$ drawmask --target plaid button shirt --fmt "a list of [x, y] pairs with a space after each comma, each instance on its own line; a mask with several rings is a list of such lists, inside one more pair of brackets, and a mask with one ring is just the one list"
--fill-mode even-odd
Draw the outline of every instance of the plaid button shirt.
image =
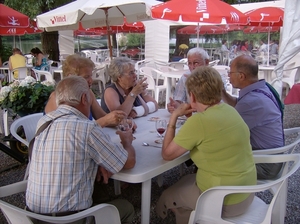
[[35, 140], [30, 165], [29, 176], [26, 194], [26, 203], [29, 209], [37, 213], [49, 213], [82, 210], [88, 208], [92, 205], [92, 197], [94, 182], [99, 164], [113, 174], [121, 170], [127, 160], [128, 154], [126, 150], [118, 143], [112, 142], [110, 138], [96, 122], [90, 120], [73, 107], [63, 105], [56, 110], [42, 117], [38, 124], [37, 130], [46, 122], [50, 120], [54, 120]]

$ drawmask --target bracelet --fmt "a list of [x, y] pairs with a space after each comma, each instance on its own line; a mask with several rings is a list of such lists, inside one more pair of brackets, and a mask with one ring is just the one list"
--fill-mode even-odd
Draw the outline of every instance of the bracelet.
[[176, 128], [176, 126], [174, 125], [169, 124], [168, 123], [167, 128], [171, 128], [175, 130]]

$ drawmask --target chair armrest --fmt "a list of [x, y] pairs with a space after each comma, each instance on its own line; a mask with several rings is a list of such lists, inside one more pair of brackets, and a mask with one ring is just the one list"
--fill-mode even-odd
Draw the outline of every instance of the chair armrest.
[[0, 198], [8, 196], [22, 192], [25, 192], [27, 187], [27, 180], [22, 181], [18, 182], [12, 184], [0, 187]]

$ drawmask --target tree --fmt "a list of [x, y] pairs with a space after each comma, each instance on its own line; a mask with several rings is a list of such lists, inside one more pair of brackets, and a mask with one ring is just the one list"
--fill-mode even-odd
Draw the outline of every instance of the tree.
[[[72, 2], [72, 0], [22, 0], [24, 1], [16, 0], [6, 0], [5, 4], [27, 15], [32, 19], [33, 19], [38, 15], [68, 3]], [[42, 49], [41, 50], [45, 53], [49, 55], [49, 58], [55, 61], [59, 61], [59, 54], [58, 37], [58, 33], [57, 31], [53, 32], [46, 32], [46, 31], [41, 34]], [[2, 42], [0, 38], [0, 49], [2, 49]], [[4, 0], [0, 0], [0, 2], [5, 1]]]

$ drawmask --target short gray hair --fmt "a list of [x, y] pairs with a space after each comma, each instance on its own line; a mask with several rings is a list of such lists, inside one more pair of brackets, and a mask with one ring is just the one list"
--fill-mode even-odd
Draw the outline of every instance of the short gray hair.
[[56, 103], [57, 105], [66, 104], [71, 106], [75, 106], [79, 105], [81, 101], [82, 95], [86, 95], [88, 102], [91, 102], [90, 90], [87, 82], [83, 77], [74, 75], [70, 75], [59, 82], [55, 90], [56, 99]]
[[209, 56], [207, 52], [202, 48], [193, 48], [189, 50], [187, 54], [187, 58], [188, 57], [192, 55], [198, 55], [202, 58], [204, 63], [202, 64], [206, 64], [205, 61], [205, 60], [209, 60]]
[[126, 69], [127, 70], [131, 65], [134, 66], [135, 64], [131, 59], [124, 57], [117, 57], [112, 60], [109, 66], [109, 74], [113, 82], [116, 82], [120, 76], [122, 76]]

